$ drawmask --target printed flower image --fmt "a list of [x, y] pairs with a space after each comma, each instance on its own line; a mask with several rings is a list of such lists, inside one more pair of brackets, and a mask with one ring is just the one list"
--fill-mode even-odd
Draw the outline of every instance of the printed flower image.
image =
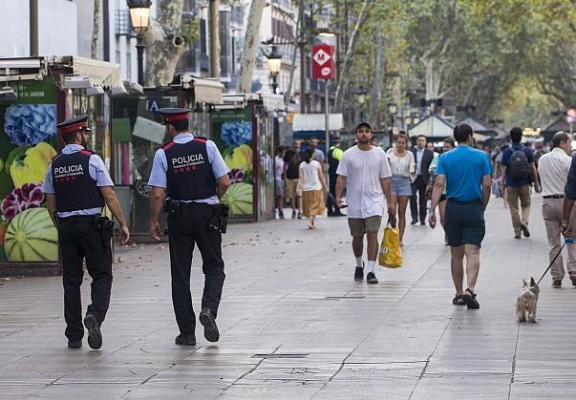
[[24, 146], [18, 147], [10, 152], [8, 159], [6, 168], [12, 178], [15, 187], [20, 187], [28, 182], [38, 182], [44, 180], [46, 172], [51, 161], [57, 154], [54, 148], [49, 143], [41, 142], [34, 146]]
[[22, 187], [14, 189], [12, 192], [5, 197], [0, 206], [0, 210], [5, 220], [11, 220], [18, 214], [26, 209], [40, 207], [44, 199], [44, 194], [41, 183], [25, 183]]
[[235, 168], [230, 171], [229, 175], [230, 179], [230, 184], [238, 183], [239, 182], [243, 182], [246, 177], [246, 173], [243, 169]]
[[252, 159], [253, 153], [251, 147], [248, 145], [244, 144], [237, 147], [231, 148], [227, 148], [224, 152], [224, 160], [226, 164], [231, 170], [236, 169], [241, 169], [246, 172], [252, 171]]
[[5, 110], [5, 117], [4, 130], [9, 137], [12, 143], [19, 146], [26, 145], [35, 145], [44, 140], [57, 135], [56, 120], [56, 104], [50, 104], [48, 105], [12, 105]]
[[247, 121], [239, 122], [224, 122], [221, 126], [221, 138], [224, 143], [228, 146], [237, 146], [248, 142], [252, 140], [252, 127], [251, 122]]

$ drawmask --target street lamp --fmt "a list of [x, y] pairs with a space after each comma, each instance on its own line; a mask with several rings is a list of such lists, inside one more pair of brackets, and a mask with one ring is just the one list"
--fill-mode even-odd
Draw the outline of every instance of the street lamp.
[[149, 26], [151, 0], [127, 0], [127, 5], [129, 8], [131, 21], [133, 29], [137, 32], [137, 42], [136, 46], [137, 50], [138, 68], [138, 82], [140, 85], [144, 85], [144, 74], [143, 59], [144, 49], [143, 36]]
[[278, 86], [277, 79], [281, 69], [282, 55], [278, 51], [277, 45], [272, 45], [271, 52], [266, 56], [268, 64], [270, 76], [272, 79], [272, 83], [271, 85], [273, 93], [276, 94], [277, 88]]

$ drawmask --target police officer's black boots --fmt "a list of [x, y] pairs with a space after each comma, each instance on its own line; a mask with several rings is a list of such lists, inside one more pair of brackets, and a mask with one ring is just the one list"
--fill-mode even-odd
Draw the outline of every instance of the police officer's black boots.
[[200, 323], [204, 326], [204, 335], [206, 339], [210, 342], [218, 342], [219, 338], [219, 331], [215, 321], [215, 319], [211, 310], [205, 307], [201, 312], [199, 316]]

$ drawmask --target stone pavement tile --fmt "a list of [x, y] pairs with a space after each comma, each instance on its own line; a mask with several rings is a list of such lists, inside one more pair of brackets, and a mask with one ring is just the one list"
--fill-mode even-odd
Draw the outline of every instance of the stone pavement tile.
[[547, 400], [551, 399], [558, 400], [571, 400], [575, 398], [574, 390], [575, 392], [575, 387], [573, 383], [561, 383], [563, 382], [555, 383], [530, 383], [514, 382], [511, 387], [509, 400]]
[[191, 381], [180, 380], [174, 381], [159, 381], [147, 382], [131, 390], [122, 396], [122, 400], [149, 400], [153, 399], [164, 400], [205, 400], [216, 399], [229, 386], [225, 384], [204, 384]]
[[26, 399], [43, 400], [66, 400], [71, 399], [86, 400], [121, 399], [127, 393], [138, 386], [135, 384], [119, 384], [99, 382], [78, 382], [76, 383], [70, 382], [66, 384], [54, 384], [46, 387], [32, 395], [26, 397]]
[[459, 358], [454, 357], [450, 358], [438, 358], [435, 356], [430, 359], [426, 369], [425, 377], [445, 377], [456, 376], [464, 374], [479, 375], [506, 374], [510, 374], [512, 370], [512, 360], [476, 359], [464, 356]]
[[317, 382], [326, 382], [340, 370], [340, 363], [330, 363], [302, 358], [296, 362], [293, 360], [286, 362], [282, 362], [285, 360], [275, 359], [263, 359], [261, 363], [239, 379], [236, 383], [242, 385], [267, 384], [275, 385], [278, 382], [299, 382], [302, 384]]
[[326, 384], [313, 398], [315, 400], [370, 400], [374, 399], [397, 400], [404, 400], [409, 399], [417, 381], [402, 379], [392, 379], [386, 380], [362, 381], [347, 382], [339, 381], [332, 381]]
[[186, 382], [205, 385], [229, 385], [233, 383], [240, 377], [250, 372], [254, 367], [250, 365], [236, 365], [238, 366], [229, 365], [225, 366], [219, 365], [210, 366], [205, 363], [195, 363], [183, 362], [176, 365], [158, 372], [153, 376], [146, 380], [146, 383], [162, 384], [167, 383], [181, 382], [186, 383]]
[[217, 397], [218, 400], [259, 400], [306, 400], [315, 398], [315, 394], [323, 387], [323, 383], [314, 382], [286, 381], [274, 381], [272, 382], [266, 382], [259, 384], [236, 384], [228, 388]]
[[425, 376], [421, 379], [410, 397], [410, 400], [426, 400], [437, 399], [445, 400], [480, 399], [493, 400], [508, 399], [509, 385], [512, 374], [453, 374], [449, 376], [433, 377]]
[[551, 360], [545, 361], [525, 359], [517, 360], [514, 376], [514, 382], [531, 384], [535, 383], [542, 384], [572, 384], [576, 390], [576, 361], [572, 360]]
[[29, 398], [33, 398], [32, 395], [43, 389], [47, 384], [33, 383], [11, 382], [0, 379], [0, 400], [17, 400], [27, 398], [25, 397], [30, 396]]
[[334, 382], [355, 382], [399, 380], [417, 381], [422, 373], [425, 366], [425, 362], [405, 362], [373, 363], [352, 364], [347, 361], [341, 369], [331, 381]]

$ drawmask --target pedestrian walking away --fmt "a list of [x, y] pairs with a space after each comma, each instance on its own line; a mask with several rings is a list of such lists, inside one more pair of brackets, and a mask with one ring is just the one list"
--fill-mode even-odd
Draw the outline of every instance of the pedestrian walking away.
[[304, 161], [300, 164], [299, 171], [298, 192], [301, 193], [303, 215], [308, 218], [308, 229], [316, 229], [315, 217], [324, 212], [324, 193], [327, 193], [327, 187], [321, 165], [318, 161], [312, 159], [313, 155], [313, 150], [309, 148], [305, 152], [304, 157]]
[[426, 148], [426, 136], [420, 135], [417, 139], [417, 146], [412, 150], [416, 164], [416, 177], [412, 183], [412, 195], [410, 199], [410, 204], [412, 220], [411, 225], [417, 224], [419, 219], [421, 225], [425, 225], [427, 209], [426, 205], [427, 201], [426, 196], [426, 188], [430, 175], [428, 171], [430, 164], [434, 158], [434, 152]]
[[202, 256], [202, 268], [205, 278], [199, 322], [203, 325], [205, 339], [211, 342], [218, 342], [220, 335], [216, 322], [225, 277], [222, 253], [222, 233], [226, 231], [227, 213], [227, 206], [219, 203], [230, 185], [229, 171], [218, 149], [213, 141], [194, 136], [189, 131], [188, 110], [177, 108], [159, 109], [171, 141], [156, 151], [149, 182], [152, 189], [150, 195], [150, 234], [155, 240], [160, 240], [160, 228], [158, 218], [163, 206], [168, 215], [168, 233], [172, 287], [172, 297], [175, 314], [180, 333], [175, 340], [176, 345], [192, 346], [196, 344], [195, 328], [196, 318], [193, 308], [190, 287], [192, 256], [196, 244]]
[[[565, 274], [564, 262], [561, 254], [557, 256], [560, 251], [562, 243], [562, 224], [564, 208], [564, 189], [567, 180], [571, 162], [571, 149], [572, 137], [567, 133], [559, 130], [552, 138], [553, 151], [540, 156], [538, 170], [542, 191], [542, 214], [545, 225], [548, 244], [550, 248], [549, 259], [551, 263], [552, 288], [560, 288]], [[571, 243], [566, 245], [568, 278], [576, 285], [576, 245]], [[568, 218], [572, 221], [575, 214], [573, 210]]]
[[[438, 158], [437, 176], [434, 185], [429, 216], [430, 227], [434, 229], [436, 225], [436, 217], [435, 212], [445, 186], [447, 199], [445, 218], [445, 228], [448, 244], [451, 248], [451, 273], [456, 292], [455, 296], [452, 301], [454, 305], [466, 305], [470, 309], [479, 309], [479, 303], [476, 298], [475, 288], [479, 272], [480, 262], [479, 252], [485, 233], [484, 212], [490, 198], [491, 190], [491, 169], [488, 158], [484, 152], [473, 148], [474, 142], [473, 131], [469, 124], [461, 123], [454, 128], [454, 136], [459, 145]], [[466, 260], [466, 272], [467, 288], [463, 291], [464, 269], [464, 256]]]
[[362, 259], [364, 234], [367, 238], [367, 282], [371, 284], [378, 284], [374, 270], [379, 246], [377, 235], [379, 230], [384, 209], [384, 199], [386, 199], [388, 214], [388, 221], [392, 226], [396, 227], [396, 210], [392, 199], [390, 183], [392, 175], [387, 157], [382, 149], [371, 145], [373, 133], [370, 125], [365, 122], [360, 122], [355, 129], [357, 144], [345, 151], [337, 169], [336, 198], [338, 205], [342, 206], [342, 197], [345, 185], [347, 190], [346, 195], [348, 224], [352, 238], [352, 247], [356, 263], [354, 279], [361, 282], [364, 278], [364, 264]]
[[[512, 142], [512, 146], [503, 152], [501, 163], [502, 167], [502, 174], [505, 178], [503, 181], [504, 186], [507, 190], [508, 206], [509, 206], [515, 238], [520, 239], [522, 233], [526, 238], [530, 237], [530, 232], [528, 227], [531, 208], [530, 188], [533, 181], [536, 192], [540, 192], [540, 187], [532, 150], [521, 144], [522, 134], [522, 128], [516, 127], [510, 131], [510, 138]], [[519, 211], [518, 200], [520, 202], [521, 216]]]
[[[111, 244], [114, 222], [101, 215], [105, 204], [119, 223], [122, 241], [125, 245], [129, 239], [129, 231], [117, 198], [113, 189], [114, 185], [103, 161], [99, 156], [88, 150], [90, 130], [87, 124], [87, 116], [81, 116], [64, 121], [57, 125], [65, 146], [60, 154], [53, 159], [46, 173], [44, 184], [47, 208], [58, 231], [58, 241], [63, 271], [62, 275], [64, 291], [64, 313], [66, 324], [65, 336], [68, 340], [68, 347], [72, 349], [81, 348], [84, 335], [83, 322], [88, 332], [88, 343], [91, 348], [98, 349], [102, 346], [101, 327], [109, 307], [113, 277], [112, 272], [112, 255]], [[92, 303], [88, 305], [84, 321], [82, 319], [81, 288], [84, 273], [83, 267], [84, 261], [88, 272], [92, 279], [91, 296]]]

